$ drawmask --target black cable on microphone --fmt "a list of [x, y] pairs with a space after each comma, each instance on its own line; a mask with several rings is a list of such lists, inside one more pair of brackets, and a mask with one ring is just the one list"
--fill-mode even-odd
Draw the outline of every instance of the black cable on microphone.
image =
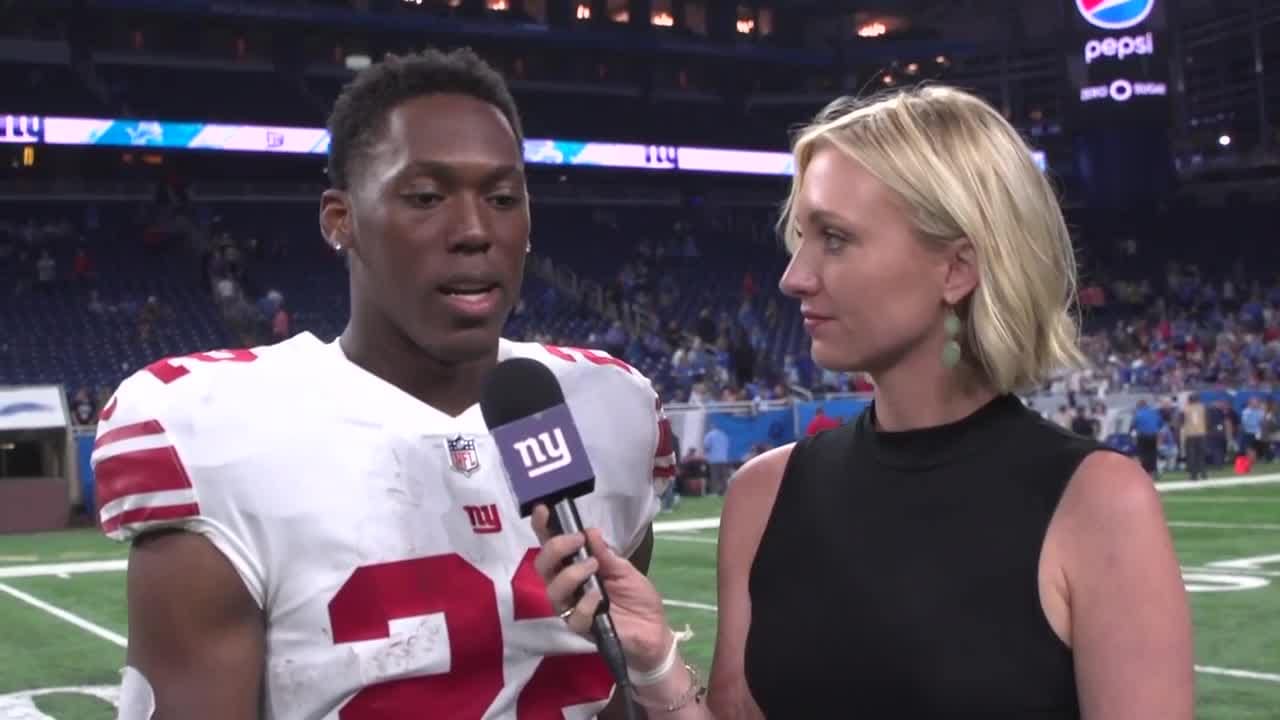
[[[548, 527], [554, 534], [585, 533], [574, 499], [593, 491], [595, 478], [578, 430], [566, 404], [562, 389], [550, 368], [530, 358], [513, 358], [498, 364], [486, 379], [480, 404], [484, 419], [496, 441], [522, 516], [528, 517], [537, 505], [546, 505], [550, 511]], [[575, 602], [590, 590], [597, 590], [602, 598], [592, 619], [592, 636], [622, 695], [627, 719], [634, 720], [637, 716], [625, 654], [609, 612], [609, 599], [604, 587], [593, 572], [574, 594]], [[564, 561], [566, 566], [591, 557], [585, 545]]]

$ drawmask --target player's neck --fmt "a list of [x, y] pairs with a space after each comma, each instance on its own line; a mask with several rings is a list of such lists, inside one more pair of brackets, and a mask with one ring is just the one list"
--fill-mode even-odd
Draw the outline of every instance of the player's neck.
[[484, 378], [497, 362], [496, 348], [494, 357], [481, 361], [459, 364], [443, 363], [427, 354], [406, 338], [394, 333], [384, 333], [382, 339], [375, 339], [371, 333], [362, 331], [355, 322], [347, 326], [339, 340], [343, 352], [351, 362], [424, 403], [451, 416], [458, 416], [479, 401]]

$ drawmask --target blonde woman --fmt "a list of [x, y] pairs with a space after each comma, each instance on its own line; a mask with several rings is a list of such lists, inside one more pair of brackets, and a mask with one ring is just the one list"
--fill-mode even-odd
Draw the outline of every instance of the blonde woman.
[[[919, 718], [954, 717], [1119, 720], [1189, 720], [1193, 715], [1192, 633], [1185, 591], [1158, 497], [1147, 475], [1132, 461], [1041, 419], [1013, 394], [1081, 361], [1072, 314], [1076, 272], [1069, 236], [1053, 191], [1013, 128], [988, 104], [959, 90], [934, 85], [864, 100], [836, 100], [799, 134], [794, 149], [797, 172], [782, 222], [792, 258], [781, 287], [799, 302], [817, 364], [833, 370], [870, 372], [875, 384], [874, 404], [856, 422], [763, 454], [740, 469], [724, 503], [719, 550], [719, 626], [707, 708], [699, 703], [696, 673], [684, 670], [653, 586], [591, 533], [596, 559], [560, 571], [560, 561], [584, 541], [579, 535], [547, 539], [537, 562], [553, 602], [574, 629], [585, 630], [597, 597], [570, 600], [586, 572], [599, 568], [637, 675], [636, 692], [652, 718]], [[534, 523], [546, 539], [541, 512]]]

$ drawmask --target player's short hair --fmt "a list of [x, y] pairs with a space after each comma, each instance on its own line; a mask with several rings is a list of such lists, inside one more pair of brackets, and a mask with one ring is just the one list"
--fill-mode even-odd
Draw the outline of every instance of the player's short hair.
[[346, 190], [369, 149], [385, 130], [388, 115], [400, 103], [418, 97], [436, 94], [459, 94], [473, 97], [497, 107], [510, 124], [519, 148], [523, 145], [522, 128], [516, 104], [501, 74], [467, 47], [446, 52], [432, 49], [405, 55], [387, 54], [383, 60], [362, 70], [341, 92], [335, 103], [327, 125], [330, 136], [327, 170], [331, 186]]
[[794, 172], [790, 194], [778, 224], [790, 250], [797, 248], [793, 210], [806, 168], [818, 149], [831, 146], [853, 158], [882, 182], [902, 201], [921, 241], [939, 248], [967, 237], [975, 248], [980, 276], [976, 290], [956, 308], [963, 323], [962, 351], [997, 392], [1010, 392], [1040, 386], [1057, 372], [1087, 365], [1079, 346], [1076, 295], [1077, 267], [1069, 233], [1054, 188], [1033, 160], [1031, 149], [998, 110], [972, 94], [944, 85], [925, 85], [862, 98], [842, 97], [832, 102], [793, 137]]

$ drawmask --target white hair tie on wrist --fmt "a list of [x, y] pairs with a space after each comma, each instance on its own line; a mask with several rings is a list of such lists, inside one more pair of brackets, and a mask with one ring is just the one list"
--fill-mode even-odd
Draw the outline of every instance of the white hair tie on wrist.
[[641, 673], [628, 668], [628, 673], [633, 687], [645, 687], [655, 685], [671, 672], [675, 665], [678, 654], [678, 641], [674, 631], [668, 631], [671, 636], [670, 648], [665, 658], [659, 666], [650, 671]]

